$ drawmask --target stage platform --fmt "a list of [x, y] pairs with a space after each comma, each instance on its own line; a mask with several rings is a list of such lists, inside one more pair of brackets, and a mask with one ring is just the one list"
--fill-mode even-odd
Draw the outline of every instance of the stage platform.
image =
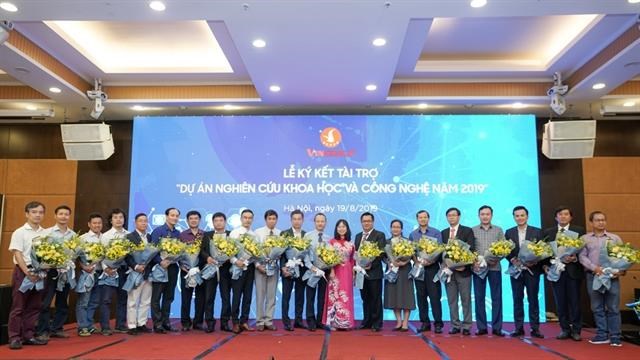
[[[17, 351], [10, 350], [6, 345], [0, 348], [0, 359], [84, 359], [105, 360], [128, 359], [142, 360], [147, 359], [202, 359], [257, 360], [261, 359], [290, 360], [317, 359], [379, 360], [388, 359], [414, 360], [435, 359], [489, 359], [514, 358], [519, 360], [530, 359], [584, 359], [619, 360], [640, 358], [640, 346], [623, 341], [623, 347], [617, 348], [606, 345], [591, 345], [587, 340], [594, 335], [594, 329], [583, 329], [583, 341], [555, 340], [558, 330], [557, 324], [543, 324], [541, 330], [546, 339], [532, 339], [528, 335], [522, 339], [509, 337], [448, 335], [449, 324], [445, 325], [443, 334], [426, 333], [417, 334], [413, 331], [401, 333], [391, 331], [396, 322], [386, 321], [382, 332], [373, 333], [369, 330], [355, 330], [346, 332], [310, 331], [298, 328], [293, 332], [284, 331], [281, 323], [277, 321], [278, 331], [248, 332], [237, 335], [219, 331], [209, 334], [199, 331], [179, 332], [167, 334], [147, 334], [135, 336], [120, 334], [105, 336], [97, 334], [86, 338], [77, 337], [75, 325], [66, 326], [66, 331], [71, 337], [67, 339], [52, 339], [47, 346], [29, 346]], [[505, 332], [513, 331], [513, 324], [506, 323]], [[179, 326], [179, 320], [175, 319], [174, 326]], [[415, 330], [415, 322], [411, 327]]]

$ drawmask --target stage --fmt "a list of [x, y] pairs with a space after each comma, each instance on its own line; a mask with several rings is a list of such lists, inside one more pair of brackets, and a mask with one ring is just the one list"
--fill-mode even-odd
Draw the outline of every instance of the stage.
[[[281, 323], [277, 323], [278, 331], [246, 332], [238, 335], [216, 331], [210, 335], [201, 331], [179, 332], [168, 334], [146, 334], [135, 336], [120, 334], [109, 336], [95, 335], [85, 338], [77, 337], [75, 325], [67, 325], [66, 332], [72, 336], [67, 339], [52, 339], [47, 346], [29, 346], [14, 352], [4, 345], [0, 350], [0, 359], [173, 359], [274, 359], [278, 360], [291, 359], [347, 359], [351, 360], [388, 359], [499, 359], [505, 357], [523, 359], [638, 359], [640, 347], [627, 342], [619, 349], [606, 345], [591, 345], [587, 340], [594, 335], [594, 329], [583, 329], [583, 341], [556, 340], [557, 324], [542, 324], [541, 330], [546, 339], [533, 339], [528, 336], [520, 339], [508, 337], [447, 335], [449, 324], [445, 325], [443, 334], [425, 333], [419, 336], [413, 331], [402, 333], [390, 331], [396, 323], [387, 321], [382, 332], [374, 333], [369, 330], [357, 330], [346, 332], [310, 331], [296, 328], [293, 332], [284, 331]], [[513, 331], [513, 324], [506, 324], [505, 331]], [[176, 318], [173, 325], [178, 328], [179, 322]]]

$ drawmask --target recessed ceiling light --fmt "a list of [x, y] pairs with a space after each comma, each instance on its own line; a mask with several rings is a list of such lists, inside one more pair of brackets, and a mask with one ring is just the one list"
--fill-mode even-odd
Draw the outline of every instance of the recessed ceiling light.
[[378, 87], [374, 84], [370, 84], [365, 87], [365, 89], [368, 91], [375, 91], [377, 88]]
[[424, 109], [428, 108], [428, 104], [426, 103], [421, 103], [416, 106], [420, 109]]
[[27, 104], [26, 109], [30, 111], [34, 111], [37, 110], [37, 107], [33, 105], [28, 105]]
[[149, 1], [149, 6], [152, 10], [157, 11], [164, 11], [166, 8], [165, 4], [161, 1], [151, 1], [150, 3]]
[[592, 87], [594, 90], [598, 90], [602, 89], [606, 87], [606, 84], [604, 83], [597, 83], [592, 86]]
[[633, 4], [640, 3], [640, 0], [628, 0], [629, 3]]
[[55, 93], [60, 93], [63, 91], [59, 88], [55, 87], [50, 87], [49, 90], [50, 92]]
[[230, 104], [225, 104], [223, 107], [223, 109], [229, 111], [238, 109], [238, 107], [234, 105]]
[[265, 41], [262, 39], [255, 39], [252, 43], [253, 46], [257, 48], [262, 48], [266, 46], [266, 41]]
[[0, 8], [1, 8], [6, 11], [11, 12], [17, 12], [18, 10], [17, 6], [12, 3], [8, 2], [0, 2]]
[[470, 6], [475, 8], [479, 8], [484, 6], [487, 4], [487, 0], [473, 0], [470, 2]]
[[516, 102], [512, 104], [512, 108], [517, 109], [521, 109], [527, 107], [527, 105], [520, 102]]
[[[626, 101], [628, 102], [624, 102], [623, 106], [626, 107], [631, 107], [635, 106], [636, 103], [633, 101]], [[640, 3], [640, 0], [638, 0], [639, 1]]]
[[135, 105], [131, 107], [131, 110], [138, 111], [144, 111], [145, 109], [146, 108], [140, 105]]
[[377, 47], [380, 47], [386, 45], [386, 39], [382, 38], [377, 38], [373, 40], [372, 44]]
[[280, 86], [276, 85], [271, 85], [269, 88], [270, 91], [273, 92], [279, 92], [281, 90]]

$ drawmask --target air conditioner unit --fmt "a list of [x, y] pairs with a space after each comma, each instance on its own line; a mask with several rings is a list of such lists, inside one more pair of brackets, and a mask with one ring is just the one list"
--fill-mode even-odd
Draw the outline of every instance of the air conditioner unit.
[[110, 126], [106, 124], [61, 124], [61, 133], [63, 142], [102, 142], [111, 139], [111, 133]]
[[5, 109], [0, 109], [0, 120], [44, 120], [55, 116], [55, 113], [53, 109], [29, 110]]
[[596, 133], [596, 120], [562, 121], [549, 122], [545, 125], [542, 143], [542, 153], [550, 159], [573, 159], [593, 157]]
[[103, 124], [62, 124], [61, 129], [63, 144], [65, 151], [66, 158], [69, 160], [105, 160], [111, 156], [114, 152], [114, 146], [109, 125]]
[[600, 115], [607, 117], [640, 117], [640, 106], [638, 105], [626, 107], [627, 106], [606, 105], [602, 105], [600, 109]]

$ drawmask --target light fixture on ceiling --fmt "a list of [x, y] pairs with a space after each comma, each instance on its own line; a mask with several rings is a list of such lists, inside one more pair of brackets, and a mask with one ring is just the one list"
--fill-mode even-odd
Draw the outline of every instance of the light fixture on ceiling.
[[32, 105], [27, 105], [25, 108], [30, 111], [34, 111], [38, 109], [36, 106]]
[[271, 85], [269, 88], [270, 91], [273, 92], [279, 92], [281, 90], [280, 86], [276, 85]]
[[375, 91], [377, 88], [378, 87], [374, 84], [370, 84], [365, 87], [365, 89], [368, 91]]
[[385, 45], [386, 45], [386, 39], [382, 38], [377, 38], [372, 41], [372, 44], [377, 47], [381, 47]]
[[264, 48], [266, 45], [266, 41], [262, 39], [255, 39], [252, 43], [253, 46], [257, 48]]
[[527, 105], [523, 103], [519, 102], [516, 102], [511, 105], [513, 109], [522, 109], [527, 107]]
[[0, 2], [0, 8], [8, 12], [17, 12], [18, 10], [17, 6], [10, 2]]
[[160, 11], [164, 11], [166, 8], [165, 4], [161, 1], [150, 1], [149, 4], [149, 6], [152, 10], [160, 12]]
[[223, 106], [223, 110], [229, 111], [236, 110], [240, 107], [230, 104], [226, 104]]
[[428, 104], [426, 103], [419, 103], [417, 106], [417, 108], [421, 109], [425, 109], [428, 108]]
[[130, 108], [130, 109], [136, 111], [143, 111], [147, 109], [143, 106], [139, 105], [135, 105]]
[[628, 0], [629, 3], [634, 4], [640, 3], [640, 0]]
[[470, 5], [471, 7], [476, 8], [484, 7], [487, 3], [487, 0], [471, 0]]
[[[631, 107], [635, 106], [636, 103], [633, 101], [627, 101], [623, 103], [623, 106], [626, 107]], [[638, 0], [639, 1], [640, 3], [640, 0]]]
[[54, 93], [58, 94], [56, 93], [60, 93], [63, 91], [60, 88], [56, 87], [50, 87], [49, 90], [50, 92]]
[[597, 90], [598, 90], [602, 89], [606, 87], [606, 84], [604, 83], [597, 83], [592, 86], [592, 89]]

